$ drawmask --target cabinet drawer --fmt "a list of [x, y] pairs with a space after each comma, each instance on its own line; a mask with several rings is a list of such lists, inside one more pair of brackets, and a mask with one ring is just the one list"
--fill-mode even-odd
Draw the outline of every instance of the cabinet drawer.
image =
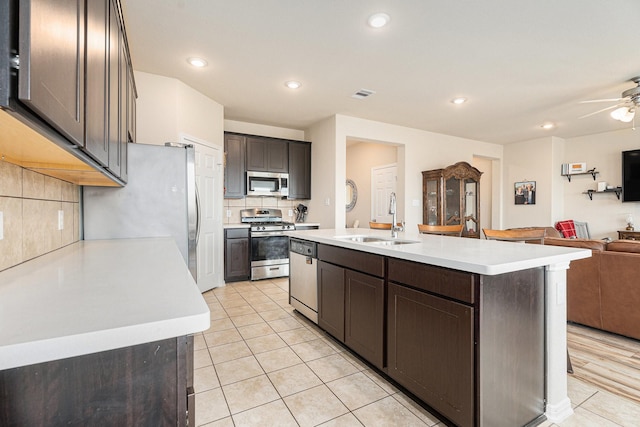
[[318, 245], [318, 258], [324, 261], [376, 276], [379, 277], [384, 277], [384, 257], [382, 256], [348, 249], [327, 245]]
[[225, 238], [248, 238], [249, 236], [249, 228], [232, 228], [230, 229], [226, 229], [225, 232]]
[[390, 281], [408, 285], [423, 290], [472, 304], [476, 304], [475, 293], [479, 279], [478, 275], [443, 268], [390, 258], [388, 265], [388, 277]]

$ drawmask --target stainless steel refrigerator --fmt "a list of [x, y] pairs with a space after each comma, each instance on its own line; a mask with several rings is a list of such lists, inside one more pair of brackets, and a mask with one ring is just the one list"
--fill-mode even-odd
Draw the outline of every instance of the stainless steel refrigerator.
[[196, 248], [199, 226], [199, 210], [195, 177], [195, 152], [193, 146], [181, 144], [153, 145], [134, 143], [128, 145], [128, 182], [126, 186], [117, 188], [83, 186], [83, 231], [85, 240], [154, 237], [173, 237], [193, 277], [197, 280], [197, 263]]

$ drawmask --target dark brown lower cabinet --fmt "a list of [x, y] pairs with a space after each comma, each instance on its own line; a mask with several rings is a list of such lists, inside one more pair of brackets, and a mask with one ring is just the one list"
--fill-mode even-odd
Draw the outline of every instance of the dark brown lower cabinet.
[[474, 317], [473, 308], [465, 305], [392, 283], [388, 284], [388, 342], [387, 346], [388, 368], [388, 375], [405, 387], [419, 398], [458, 425], [465, 426], [474, 426]]
[[375, 277], [350, 270], [345, 270], [345, 344], [361, 356], [380, 369], [383, 369], [384, 351], [383, 345], [384, 327], [384, 279]]
[[318, 261], [317, 274], [318, 282], [318, 323], [320, 327], [340, 341], [344, 343], [345, 335], [345, 300], [344, 296], [345, 288], [345, 281], [344, 268], [327, 263], [322, 261]]
[[224, 277], [225, 282], [229, 282], [249, 280], [250, 275], [249, 234], [249, 228], [243, 228], [239, 229], [226, 229], [224, 235], [224, 260], [225, 262]]
[[185, 336], [123, 348], [0, 371], [0, 426], [11, 426], [182, 426], [193, 425], [194, 402], [193, 397], [193, 338]]

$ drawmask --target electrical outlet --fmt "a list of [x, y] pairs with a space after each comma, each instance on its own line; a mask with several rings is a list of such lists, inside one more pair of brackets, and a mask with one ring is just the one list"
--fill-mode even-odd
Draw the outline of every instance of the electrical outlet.
[[3, 212], [1, 210], [0, 212], [0, 240], [3, 240], [4, 236]]
[[288, 216], [291, 217], [293, 216], [293, 210], [289, 209], [288, 212]]
[[226, 210], [226, 217], [229, 218], [232, 216], [232, 211], [230, 210]]
[[330, 198], [326, 198], [325, 201], [325, 206], [330, 206], [331, 201]]
[[64, 228], [64, 211], [62, 210], [58, 210], [58, 230], [63, 230]]

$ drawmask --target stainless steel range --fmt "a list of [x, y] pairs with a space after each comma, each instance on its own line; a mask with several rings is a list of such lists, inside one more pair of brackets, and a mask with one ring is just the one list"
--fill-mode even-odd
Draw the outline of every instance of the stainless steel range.
[[282, 221], [282, 211], [278, 209], [243, 209], [241, 213], [241, 222], [251, 224], [250, 230], [251, 244], [250, 252], [251, 280], [256, 280], [279, 277], [287, 277], [289, 273], [289, 237], [283, 232], [295, 230], [295, 224]]

